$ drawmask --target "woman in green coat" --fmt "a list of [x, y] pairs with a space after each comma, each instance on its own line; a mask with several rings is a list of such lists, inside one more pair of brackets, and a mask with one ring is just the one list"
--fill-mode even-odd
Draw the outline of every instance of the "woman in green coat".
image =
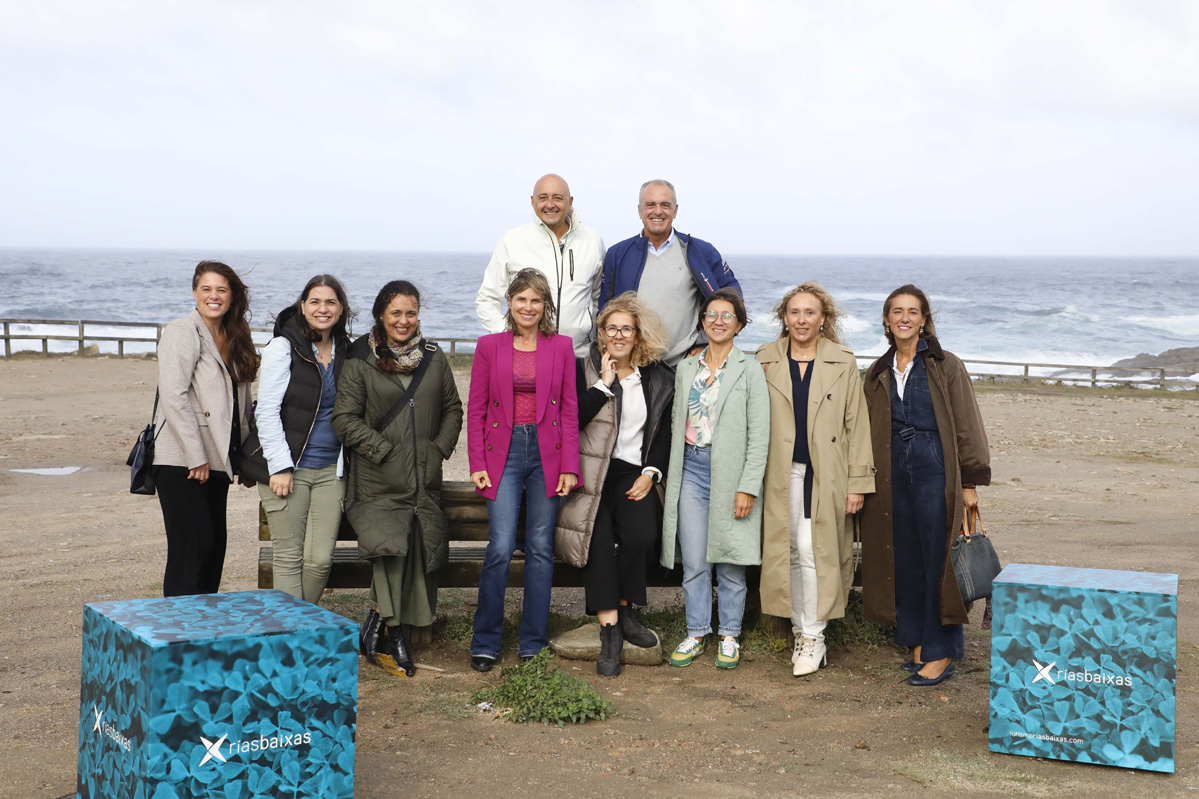
[[683, 360], [677, 368], [673, 408], [672, 447], [667, 479], [661, 563], [668, 569], [674, 566], [677, 548], [683, 564], [683, 582], [688, 634], [670, 657], [671, 666], [687, 666], [705, 650], [705, 636], [711, 632], [712, 565], [716, 566], [720, 641], [716, 666], [733, 669], [739, 662], [739, 641], [746, 594], [745, 566], [761, 564], [761, 503], [754, 500], [761, 495], [769, 442], [769, 403], [766, 380], [760, 367], [733, 344], [734, 337], [748, 322], [743, 300], [737, 290], [725, 288], [711, 294], [700, 308], [699, 327], [708, 336], [708, 345], [701, 354]]
[[[416, 670], [399, 625], [428, 626], [436, 607], [437, 573], [449, 556], [445, 517], [439, 505], [443, 461], [451, 456], [462, 425], [463, 409], [447, 357], [434, 343], [421, 339], [419, 322], [420, 294], [407, 280], [386, 283], [373, 304], [373, 330], [352, 344], [341, 377], [333, 418], [334, 430], [350, 454], [346, 506], [347, 515], [358, 536], [360, 556], [372, 562], [371, 598], [376, 607], [369, 612], [360, 636], [362, 654], [374, 663], [376, 651], [389, 655], [397, 668], [393, 673], [413, 676]], [[379, 664], [392, 671], [386, 657]]]

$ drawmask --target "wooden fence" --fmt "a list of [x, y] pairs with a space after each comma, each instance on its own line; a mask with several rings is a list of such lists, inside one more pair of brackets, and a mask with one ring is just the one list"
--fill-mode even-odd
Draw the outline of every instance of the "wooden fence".
[[[1193, 378], [1196, 370], [1032, 363], [989, 360], [963, 359], [971, 368], [971, 375], [976, 380], [1029, 383], [1038, 382], [1060, 382], [1066, 384], [1098, 386], [1127, 385], [1184, 388], [1194, 389], [1199, 387]], [[40, 352], [51, 355], [51, 341], [72, 342], [70, 349], [84, 355], [89, 344], [115, 343], [117, 356], [148, 353], [154, 350], [165, 323], [136, 323], [90, 320], [68, 321], [55, 320], [2, 319], [4, 356], [13, 355], [13, 342], [40, 341]], [[474, 338], [432, 338], [452, 356], [473, 354]], [[270, 328], [251, 328], [263, 345], [271, 332]], [[859, 366], [864, 366], [875, 359], [877, 355], [858, 355]], [[14, 327], [41, 327], [40, 331], [14, 332]], [[126, 352], [127, 345], [144, 349], [142, 353]], [[51, 332], [45, 328], [53, 328], [58, 332]]]

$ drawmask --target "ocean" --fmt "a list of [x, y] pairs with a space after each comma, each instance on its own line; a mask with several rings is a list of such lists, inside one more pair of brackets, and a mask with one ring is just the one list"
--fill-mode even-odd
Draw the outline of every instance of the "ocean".
[[[933, 302], [938, 334], [945, 347], [966, 359], [1101, 366], [1141, 353], [1199, 345], [1199, 259], [820, 256], [725, 256], [744, 287], [751, 323], [738, 339], [746, 351], [778, 335], [771, 310], [788, 288], [804, 280], [818, 280], [843, 305], [848, 343], [858, 355], [878, 355], [886, 348], [881, 328], [881, 305], [891, 289], [910, 281], [923, 289]], [[327, 271], [343, 281], [358, 315], [354, 331], [365, 332], [375, 291], [390, 279], [412, 280], [423, 291], [422, 328], [426, 336], [473, 338], [484, 332], [474, 313], [474, 296], [489, 253], [71, 249], [7, 249], [0, 249], [0, 275], [7, 288], [0, 296], [0, 319], [97, 320], [124, 322], [164, 322], [186, 315], [192, 307], [189, 278], [198, 260], [220, 259], [237, 269], [251, 289], [252, 326], [267, 327], [273, 314], [294, 300], [310, 276]], [[52, 352], [73, 349], [69, 342], [51, 342]], [[41, 347], [40, 342], [14, 342], [14, 349]], [[89, 326], [89, 332], [102, 336], [103, 330]], [[13, 333], [36, 329], [14, 326]]]

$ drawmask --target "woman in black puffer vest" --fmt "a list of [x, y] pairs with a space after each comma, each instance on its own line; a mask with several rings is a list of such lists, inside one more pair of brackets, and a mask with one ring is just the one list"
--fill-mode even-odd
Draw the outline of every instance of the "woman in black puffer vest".
[[350, 312], [341, 282], [329, 275], [319, 275], [309, 280], [297, 302], [277, 314], [272, 341], [264, 348], [256, 412], [259, 437], [269, 476], [269, 483], [259, 483], [260, 498], [267, 515], [273, 546], [274, 587], [312, 603], [318, 602], [330, 574], [332, 556], [340, 523], [344, 489], [342, 448], [333, 430], [332, 417], [339, 377], [349, 349], [347, 322]]

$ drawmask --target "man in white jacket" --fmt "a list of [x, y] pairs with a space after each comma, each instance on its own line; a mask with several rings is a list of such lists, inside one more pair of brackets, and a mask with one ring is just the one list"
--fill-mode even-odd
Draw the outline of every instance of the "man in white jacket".
[[558, 333], [572, 337], [576, 356], [583, 357], [595, 335], [595, 320], [606, 249], [600, 235], [595, 231], [582, 225], [567, 184], [559, 175], [547, 174], [535, 183], [531, 201], [537, 220], [509, 230], [499, 241], [484, 274], [476, 299], [477, 316], [489, 333], [501, 332], [505, 327], [504, 305], [507, 288], [512, 278], [523, 268], [536, 268], [546, 276], [558, 310]]

